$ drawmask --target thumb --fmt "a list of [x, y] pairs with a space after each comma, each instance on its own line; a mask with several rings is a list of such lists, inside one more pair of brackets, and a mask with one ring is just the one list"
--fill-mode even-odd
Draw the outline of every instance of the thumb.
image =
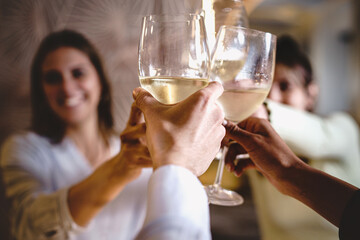
[[136, 106], [143, 112], [144, 112], [151, 107], [153, 107], [157, 105], [158, 105], [162, 104], [156, 100], [149, 92], [144, 89], [140, 87], [133, 89], [133, 97], [135, 101]]
[[142, 113], [141, 111], [137, 106], [135, 102], [131, 105], [130, 115], [127, 124], [129, 126], [134, 126], [141, 122], [142, 118]]
[[250, 141], [253, 134], [242, 129], [236, 125], [228, 121], [227, 122], [223, 124], [226, 130], [226, 137], [236, 141], [236, 142], [240, 144], [245, 148], [252, 141]]

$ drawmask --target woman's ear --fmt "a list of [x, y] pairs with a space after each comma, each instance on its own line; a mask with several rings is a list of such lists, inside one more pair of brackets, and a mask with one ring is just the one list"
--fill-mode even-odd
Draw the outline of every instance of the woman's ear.
[[308, 95], [307, 110], [311, 112], [314, 110], [317, 99], [319, 93], [319, 89], [318, 85], [314, 83], [310, 83], [307, 87], [307, 91]]

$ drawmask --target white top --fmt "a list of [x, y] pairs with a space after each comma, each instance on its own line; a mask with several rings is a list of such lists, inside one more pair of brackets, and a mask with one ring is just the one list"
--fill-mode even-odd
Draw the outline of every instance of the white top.
[[136, 240], [195, 240], [193, 239], [204, 240], [211, 239], [208, 200], [204, 188], [200, 182], [191, 172], [184, 168], [173, 165], [167, 165], [157, 169], [151, 177], [149, 184], [148, 195], [148, 208], [143, 229], [138, 236]]
[[[353, 184], [360, 188], [360, 152], [359, 129], [355, 121], [348, 115], [344, 113], [336, 113], [326, 118], [322, 118], [314, 114], [297, 110], [288, 106], [268, 100], [268, 106], [271, 112], [270, 117], [271, 124], [292, 150], [300, 157], [304, 157], [308, 159], [310, 165]], [[263, 240], [296, 240], [300, 239], [307, 240], [327, 240], [338, 239], [338, 229], [324, 219], [312, 210], [298, 201], [282, 194], [273, 187], [265, 178], [255, 171], [251, 171], [249, 174], [261, 229], [262, 237]]]
[[[85, 229], [76, 225], [70, 215], [67, 203], [67, 192], [69, 187], [82, 180], [94, 171], [70, 139], [66, 139], [59, 144], [53, 145], [45, 138], [30, 132], [24, 134], [14, 136], [7, 140], [2, 149], [1, 162], [7, 197], [11, 199], [12, 207], [10, 214], [13, 234], [20, 240], [60, 239], [89, 240], [133, 239], [141, 228], [145, 217], [147, 184], [153, 169], [144, 169], [140, 177], [126, 186], [121, 193], [98, 214]], [[119, 138], [113, 138], [111, 142], [111, 151], [114, 156], [120, 149], [120, 143]]]

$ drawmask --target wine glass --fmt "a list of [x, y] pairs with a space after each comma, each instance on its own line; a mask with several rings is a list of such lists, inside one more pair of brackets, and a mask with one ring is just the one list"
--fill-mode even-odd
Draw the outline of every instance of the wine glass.
[[[274, 69], [276, 41], [276, 36], [269, 33], [259, 31], [247, 28], [233, 26], [223, 25], [218, 32], [215, 46], [212, 53], [211, 62], [211, 66], [210, 81], [216, 81], [221, 83], [225, 90], [218, 100], [219, 105], [221, 106], [225, 114], [225, 120], [237, 123], [249, 117], [262, 103], [268, 94], [272, 84]], [[222, 151], [217, 173], [214, 184], [205, 187], [209, 198], [209, 202], [217, 205], [232, 206], [242, 204], [244, 200], [241, 195], [233, 191], [228, 190], [221, 188], [221, 181], [227, 147], [225, 146]]]
[[169, 15], [164, 14], [160, 15], [151, 15], [143, 17], [141, 34], [139, 46], [139, 58], [138, 62], [140, 83], [142, 87], [148, 91], [159, 101], [165, 104], [173, 104], [183, 100], [196, 91], [208, 85], [210, 62], [210, 56], [207, 44], [205, 27], [203, 17], [198, 14], [187, 14]]
[[219, 30], [221, 25], [227, 25], [245, 27], [249, 27], [249, 22], [247, 13], [244, 4], [243, 0], [202, 0], [203, 14], [205, 18], [205, 22], [207, 29], [208, 39], [208, 43], [210, 51], [213, 49], [215, 42], [216, 38], [216, 34]]

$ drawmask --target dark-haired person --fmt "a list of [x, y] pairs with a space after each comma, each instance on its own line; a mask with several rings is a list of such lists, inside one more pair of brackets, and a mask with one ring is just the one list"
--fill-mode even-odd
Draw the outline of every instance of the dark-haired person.
[[[310, 166], [296, 156], [276, 132], [267, 120], [256, 118], [249, 118], [236, 125], [229, 123], [225, 125], [226, 131], [226, 136], [235, 141], [231, 145], [232, 151], [229, 151], [226, 157], [227, 166], [230, 171], [238, 174], [250, 168], [255, 168], [265, 178], [272, 184], [273, 188], [287, 196], [302, 202], [318, 214], [338, 228], [338, 235], [337, 239], [344, 240], [355, 240], [360, 239], [360, 189], [357, 187]], [[239, 164], [235, 166], [233, 160], [237, 153], [244, 150], [250, 154], [250, 160], [245, 164]], [[321, 239], [316, 229], [313, 229], [314, 238]], [[293, 209], [268, 209], [271, 211], [290, 211]], [[299, 235], [287, 239], [305, 239]], [[295, 225], [293, 231], [297, 231]], [[282, 238], [272, 238], [275, 239], [284, 239]]]
[[[314, 81], [310, 61], [295, 40], [289, 36], [278, 37], [277, 45], [276, 62], [274, 80], [267, 104], [270, 115], [264, 114], [258, 116], [269, 119], [271, 124], [291, 149], [298, 156], [311, 166], [330, 174], [354, 185], [360, 188], [360, 152], [359, 129], [357, 123], [347, 114], [343, 112], [337, 112], [325, 117], [312, 113], [315, 106], [318, 88]], [[287, 240], [292, 239], [315, 240], [325, 240], [338, 239], [337, 229], [304, 205], [293, 199], [278, 192], [266, 178], [254, 171], [250, 171], [249, 174], [263, 240]]]
[[99, 56], [92, 44], [81, 34], [66, 29], [49, 35], [42, 41], [33, 61], [31, 72], [31, 95], [32, 121], [30, 130], [10, 137], [2, 146], [1, 165], [7, 196], [11, 203], [11, 221], [13, 238], [21, 240], [40, 239], [133, 239], [142, 226], [146, 210], [146, 200], [147, 184], [152, 172], [152, 163], [147, 147], [138, 139], [145, 134], [145, 127], [140, 123], [141, 111], [133, 106], [127, 126], [120, 137], [113, 131], [113, 122], [111, 90]]
[[[145, 90], [140, 88], [134, 90], [134, 97], [137, 105], [144, 113], [147, 128], [146, 135], [150, 154], [152, 158], [155, 170], [150, 181], [148, 196], [148, 205], [145, 223], [137, 239], [142, 240], [154, 239], [158, 240], [193, 239], [210, 239], [209, 228], [209, 209], [206, 195], [204, 189], [195, 176], [205, 171], [219, 147], [224, 131], [222, 126], [223, 114], [218, 106], [214, 103], [223, 90], [220, 84], [213, 82], [207, 87], [199, 91], [180, 103], [171, 106], [161, 104]], [[227, 165], [231, 171], [241, 172], [251, 167], [259, 171], [281, 193], [302, 202], [339, 228], [339, 236], [341, 240], [355, 240], [360, 239], [360, 232], [358, 228], [360, 221], [360, 189], [356, 187], [310, 166], [296, 156], [271, 126], [267, 120], [256, 118], [249, 118], [237, 125], [230, 123], [224, 124], [227, 138], [234, 140], [231, 145], [232, 150], [245, 151], [249, 153], [251, 159], [247, 163], [234, 166], [233, 161], [228, 161]], [[228, 151], [227, 160], [233, 160], [238, 151]]]

